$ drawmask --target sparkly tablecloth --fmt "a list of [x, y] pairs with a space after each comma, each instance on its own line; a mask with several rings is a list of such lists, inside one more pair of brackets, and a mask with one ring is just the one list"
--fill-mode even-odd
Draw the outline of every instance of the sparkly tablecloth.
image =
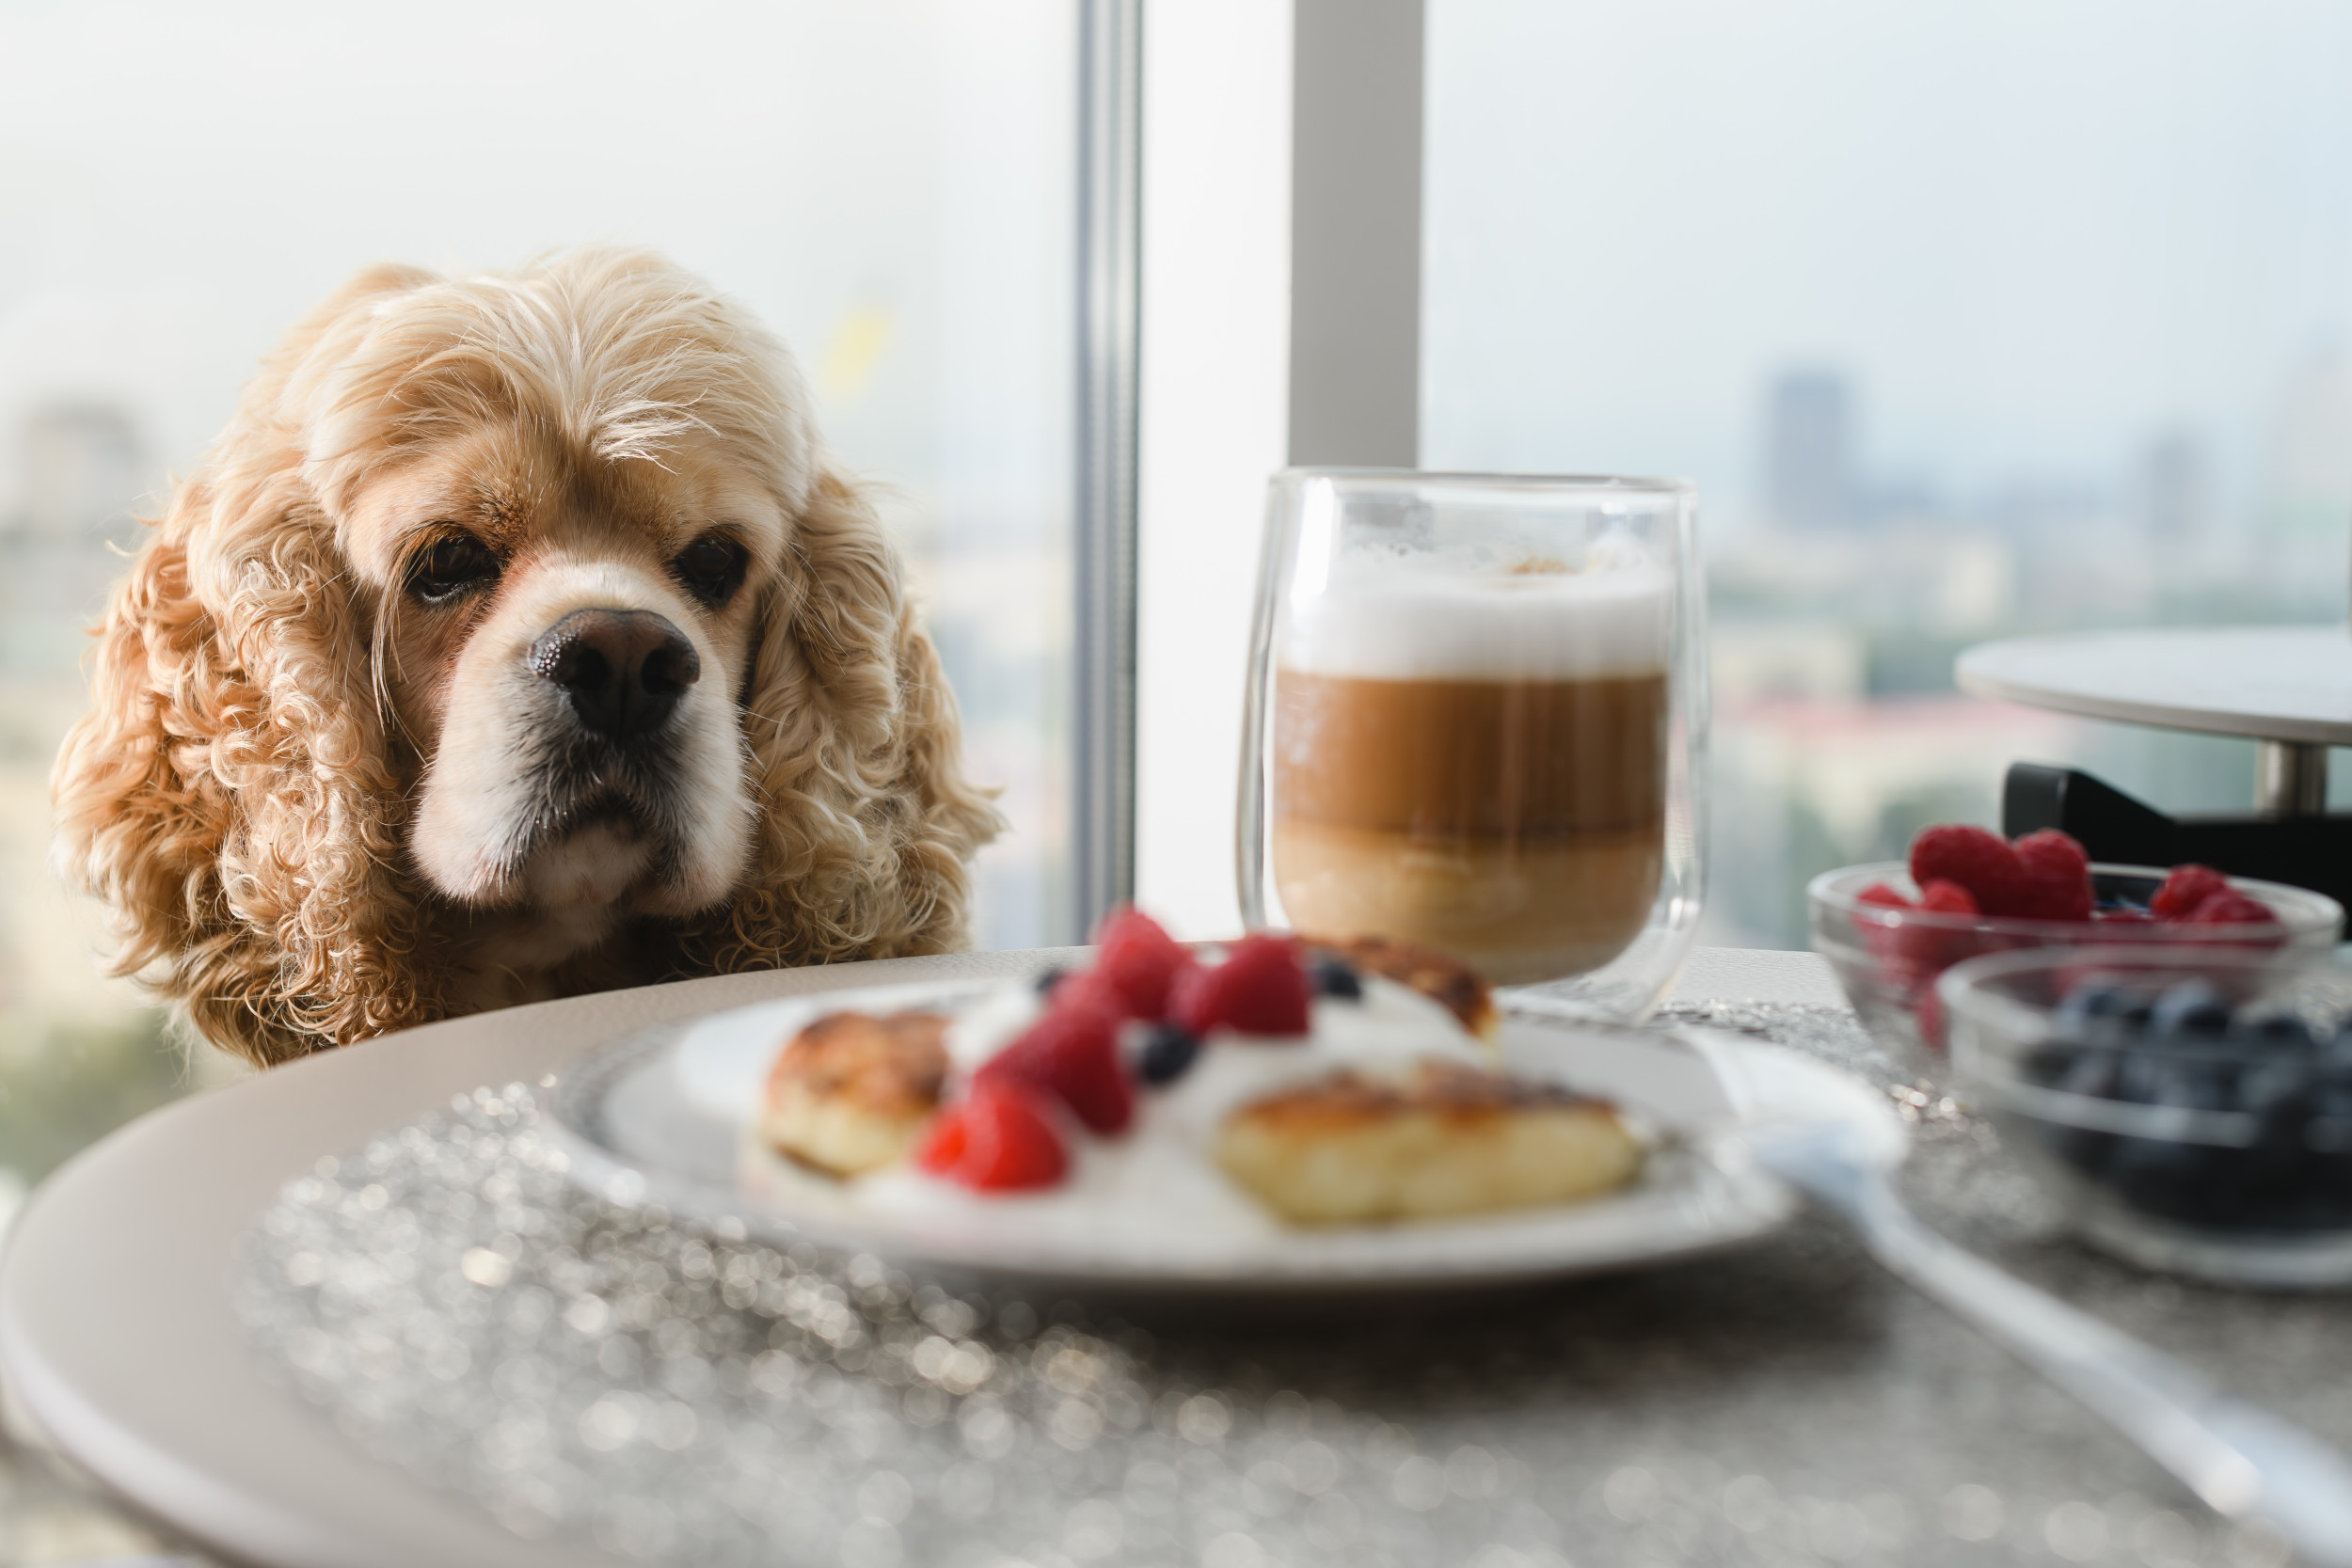
[[[1360, 1321], [1108, 1317], [1073, 1304], [950, 1295], [866, 1260], [791, 1253], [613, 1209], [569, 1189], [536, 1135], [531, 1089], [485, 1090], [298, 1178], [252, 1232], [238, 1306], [264, 1355], [357, 1442], [470, 1499], [517, 1533], [574, 1535], [627, 1559], [892, 1566], [898, 1564], [1520, 1564], [2076, 1561], [2256, 1564], [2285, 1560], [2275, 1542], [2213, 1522], [2165, 1476], [2062, 1396], [1880, 1272], [1836, 1230], [1812, 1218], [1743, 1253], [1417, 1316], [1368, 1311]], [[1756, 1033], [1852, 1068], [1888, 1090], [1918, 1134], [1903, 1190], [1943, 1231], [2351, 1448], [2352, 1305], [2341, 1296], [2265, 1296], [2150, 1278], [2075, 1247], [1981, 1122], [1902, 1078], [1839, 1008], [1703, 1003], [1671, 1016]]]

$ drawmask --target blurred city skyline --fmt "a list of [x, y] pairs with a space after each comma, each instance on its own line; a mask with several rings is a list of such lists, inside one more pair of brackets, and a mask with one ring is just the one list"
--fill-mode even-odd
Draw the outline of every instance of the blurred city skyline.
[[1986, 0], [1883, 7], [1810, 0], [1757, 8], [1731, 0], [1432, 0], [1424, 459], [1439, 465], [1677, 474], [1699, 482], [1708, 531], [1723, 538], [1772, 524], [1764, 408], [1777, 378], [1815, 371], [1844, 384], [1858, 474], [1886, 500], [1930, 496], [1947, 513], [2074, 494], [2120, 508], [2160, 442], [2184, 439], [2211, 523], [2226, 533], [2311, 527], [2307, 499], [2352, 531], [2352, 414], [2344, 347], [2352, 325], [2352, 191], [2341, 157], [2352, 141], [2352, 6], [2312, 0], [2221, 8], [2177, 0]]

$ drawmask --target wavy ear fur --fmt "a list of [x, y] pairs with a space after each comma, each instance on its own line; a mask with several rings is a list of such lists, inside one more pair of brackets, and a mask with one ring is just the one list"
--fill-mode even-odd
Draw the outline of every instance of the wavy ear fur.
[[371, 689], [369, 640], [326, 520], [314, 503], [278, 404], [288, 373], [330, 322], [365, 295], [422, 277], [389, 269], [363, 277], [322, 309], [257, 380], [223, 437], [174, 500], [114, 594], [97, 638], [90, 712], [71, 732], [53, 776], [59, 870], [107, 904], [119, 941], [115, 972], [144, 973], [199, 1033], [261, 1066], [438, 1016], [442, 1008], [428, 981], [417, 890], [402, 867], [403, 748], [383, 731]]
[[745, 731], [761, 816], [751, 867], [735, 897], [684, 933], [689, 967], [723, 971], [949, 951], [965, 943], [969, 855], [1002, 830], [1002, 817], [961, 772], [958, 713], [931, 645], [909, 611], [899, 565], [872, 510], [850, 484], [830, 473], [818, 475], [794, 525], [782, 580], [770, 593], [743, 703]]

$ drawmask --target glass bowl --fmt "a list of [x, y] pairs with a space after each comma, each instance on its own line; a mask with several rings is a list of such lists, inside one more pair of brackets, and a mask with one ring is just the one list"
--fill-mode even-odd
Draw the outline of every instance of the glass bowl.
[[[1857, 895], [1874, 883], [1883, 882], [1910, 897], [1918, 894], [1902, 863], [1885, 861], [1822, 873], [1806, 886], [1811, 943], [1828, 961], [1866, 1028], [1909, 1069], [1931, 1080], [1946, 1074], [1943, 1031], [1934, 982], [1951, 965], [1990, 953], [2053, 947], [2189, 943], [2269, 952], [2328, 952], [2337, 942], [2344, 912], [2333, 899], [2308, 890], [2256, 879], [2230, 879], [2231, 886], [2270, 908], [2277, 925], [2185, 927], [2176, 923], [2068, 922], [1959, 915], [1864, 904]], [[2101, 905], [2130, 904], [2144, 908], [2168, 873], [2162, 868], [2100, 863], [2091, 866], [2093, 891]]]
[[2352, 1284], [2352, 972], [2326, 959], [2212, 946], [2143, 945], [2036, 950], [1982, 957], [1954, 967], [1938, 982], [1963, 1098], [1994, 1123], [2003, 1146], [2061, 1202], [2077, 1231], [2099, 1247], [2140, 1266], [2273, 1288]]

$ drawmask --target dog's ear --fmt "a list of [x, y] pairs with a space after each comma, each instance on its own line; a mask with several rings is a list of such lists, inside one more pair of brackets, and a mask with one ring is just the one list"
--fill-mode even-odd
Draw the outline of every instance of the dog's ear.
[[970, 854], [1002, 829], [999, 814], [961, 773], [958, 713], [931, 645], [910, 613], [899, 564], [872, 507], [845, 480], [820, 473], [793, 525], [785, 569], [766, 592], [741, 708], [757, 820], [751, 865], [735, 896], [687, 932], [689, 962], [719, 971], [953, 950], [967, 941]]
[[90, 711], [69, 736], [53, 777], [59, 870], [107, 903], [119, 942], [116, 972], [143, 973], [207, 1039], [262, 1065], [435, 1016], [415, 897], [402, 868], [399, 821], [405, 792], [372, 697], [361, 609], [279, 426], [255, 417], [249, 404], [196, 479], [184, 483], [115, 593], [97, 637]]

